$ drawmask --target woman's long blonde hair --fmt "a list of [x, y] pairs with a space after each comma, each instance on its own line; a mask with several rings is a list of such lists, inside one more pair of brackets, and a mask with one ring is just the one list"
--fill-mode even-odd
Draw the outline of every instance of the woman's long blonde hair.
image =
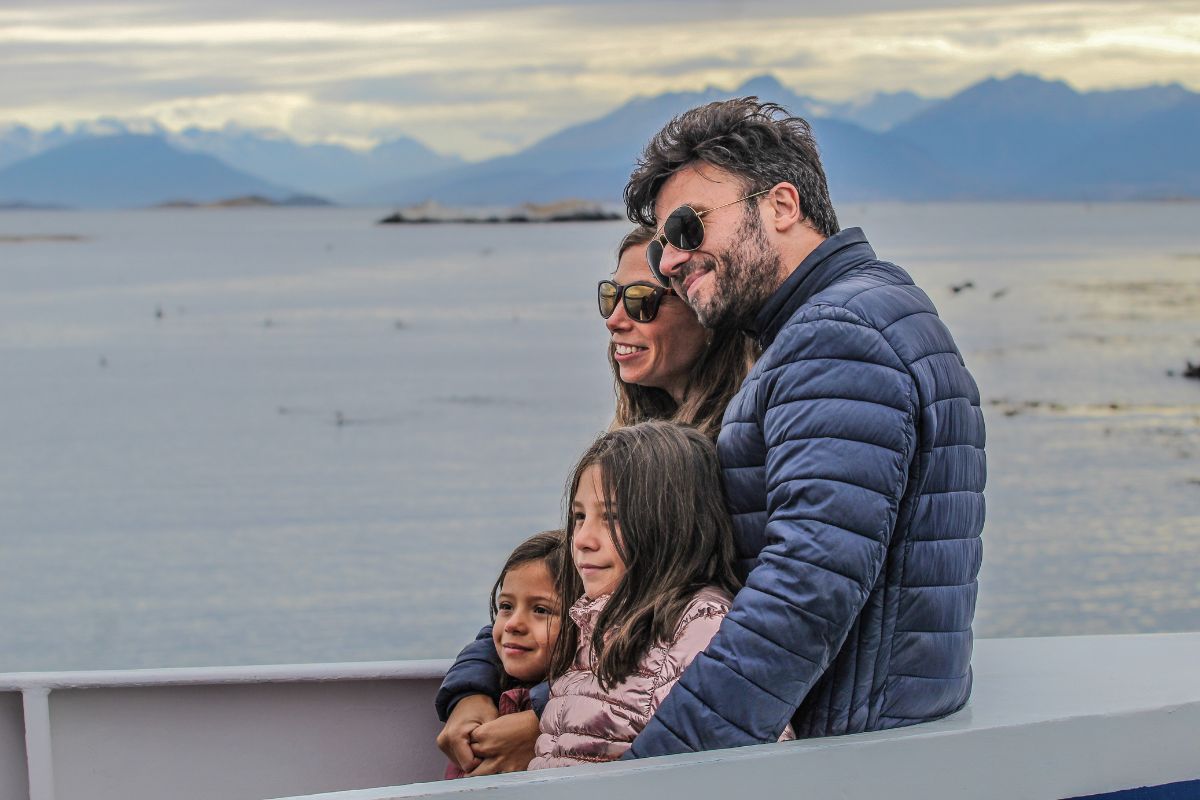
[[[627, 383], [621, 380], [613, 343], [609, 343], [608, 356], [613, 375], [616, 400], [615, 415], [610, 430], [650, 420], [669, 420], [694, 427], [713, 440], [719, 432], [724, 411], [759, 354], [757, 344], [739, 330], [710, 331], [710, 339], [704, 351], [690, 371], [682, 403], [676, 403], [669, 393], [663, 389]], [[646, 226], [640, 226], [627, 234], [620, 243], [617, 254], [618, 262], [627, 250], [648, 243], [657, 232]]]

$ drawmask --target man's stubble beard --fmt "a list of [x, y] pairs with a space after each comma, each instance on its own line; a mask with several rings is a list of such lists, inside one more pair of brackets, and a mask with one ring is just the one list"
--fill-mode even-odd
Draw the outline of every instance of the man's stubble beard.
[[726, 249], [696, 265], [710, 270], [714, 277], [713, 291], [709, 301], [698, 307], [693, 307], [701, 324], [708, 329], [750, 329], [761, 308], [778, 287], [780, 271], [780, 258], [772, 248], [762, 227], [757, 209], [751, 206], [738, 229], [737, 236]]

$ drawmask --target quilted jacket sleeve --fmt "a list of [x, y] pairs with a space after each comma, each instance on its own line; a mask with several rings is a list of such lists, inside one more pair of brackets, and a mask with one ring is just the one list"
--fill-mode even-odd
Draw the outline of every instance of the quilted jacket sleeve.
[[502, 670], [492, 637], [492, 629], [490, 625], [482, 628], [475, 639], [460, 652], [444, 679], [435, 697], [435, 707], [440, 720], [444, 723], [460, 699], [473, 694], [484, 694], [496, 701], [500, 694], [500, 675]]
[[[445, 723], [457, 703], [465, 697], [475, 694], [484, 694], [497, 701], [500, 694], [500, 678], [502, 667], [493, 642], [491, 625], [481, 629], [476, 638], [461, 651], [444, 678], [435, 698], [435, 707], [440, 720]], [[549, 699], [549, 685], [545, 681], [529, 689], [533, 709], [539, 718]]]
[[[842, 308], [818, 305], [784, 328], [764, 359], [751, 400], [730, 408], [721, 437], [734, 436], [722, 454], [731, 507], [738, 507], [737, 470], [760, 467], [765, 486], [766, 521], [758, 559], [713, 641], [693, 662], [626, 756], [641, 757], [776, 741], [796, 709], [833, 659], [861, 610], [882, 567], [916, 443], [914, 427], [917, 399], [912, 377], [881, 333]], [[737, 463], [739, 445], [753, 439], [765, 449], [765, 463], [749, 455], [750, 468]], [[739, 490], [746, 494], [762, 493], [764, 485]]]

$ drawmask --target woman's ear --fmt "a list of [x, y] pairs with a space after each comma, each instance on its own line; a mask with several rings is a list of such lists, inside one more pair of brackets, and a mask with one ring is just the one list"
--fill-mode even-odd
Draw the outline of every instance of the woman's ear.
[[788, 182], [780, 182], [774, 186], [766, 196], [767, 204], [767, 221], [775, 231], [782, 234], [788, 232], [796, 225], [803, 223], [805, 216], [796, 187]]

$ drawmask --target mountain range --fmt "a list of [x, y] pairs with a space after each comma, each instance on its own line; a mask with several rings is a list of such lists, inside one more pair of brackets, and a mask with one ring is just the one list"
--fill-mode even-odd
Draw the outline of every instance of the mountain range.
[[433, 200], [456, 205], [496, 205], [574, 197], [615, 203], [644, 143], [671, 117], [698, 104], [750, 94], [778, 103], [812, 122], [835, 200], [1120, 200], [1200, 198], [1200, 96], [1177, 84], [1123, 90], [1079, 92], [1063, 82], [1018, 73], [1005, 79], [990, 78], [940, 101], [908, 93], [878, 94], [856, 104], [829, 102], [793, 91], [771, 76], [759, 76], [729, 91], [715, 88], [636, 98], [597, 118], [565, 128], [516, 153], [473, 163], [437, 153], [413, 139], [397, 138], [365, 151], [334, 144], [303, 144], [277, 132], [241, 128], [165, 130], [155, 122], [107, 120], [39, 132], [20, 125], [0, 127], [0, 204], [39, 204], [84, 207], [131, 207], [177, 200], [204, 202], [249, 193], [280, 200], [294, 194], [320, 195], [348, 204], [393, 205]]
[[93, 208], [143, 206], [172, 202], [213, 202], [234, 196], [255, 195], [281, 201], [297, 192], [236, 169], [208, 154], [181, 152], [158, 136], [139, 134], [119, 134], [75, 140], [18, 162], [0, 171], [0, 203]]
[[893, 127], [887, 134], [937, 156], [938, 163], [964, 179], [970, 196], [1043, 199], [1124, 200], [1200, 197], [1200, 96], [1176, 84], [1133, 89], [1079, 93], [1064, 83], [1025, 75], [1017, 75], [1005, 80], [987, 79]]

